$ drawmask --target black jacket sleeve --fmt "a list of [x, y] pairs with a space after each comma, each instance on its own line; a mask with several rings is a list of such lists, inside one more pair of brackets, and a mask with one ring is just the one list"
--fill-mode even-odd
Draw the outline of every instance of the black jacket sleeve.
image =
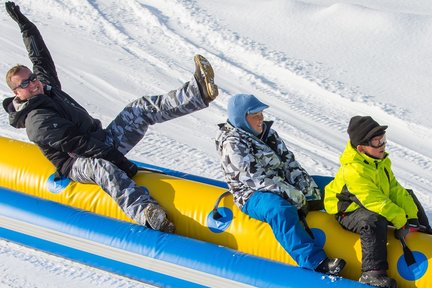
[[33, 65], [33, 71], [37, 76], [40, 81], [45, 84], [61, 89], [61, 85], [57, 75], [56, 68], [50, 53], [38, 29], [32, 22], [28, 21], [24, 25], [20, 25], [21, 30], [24, 43], [26, 48], [28, 52], [28, 55]]

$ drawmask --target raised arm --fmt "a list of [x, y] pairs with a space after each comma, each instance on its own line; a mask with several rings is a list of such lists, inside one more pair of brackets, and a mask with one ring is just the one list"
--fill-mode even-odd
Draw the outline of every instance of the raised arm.
[[37, 27], [26, 17], [21, 12], [19, 6], [12, 2], [6, 2], [5, 4], [6, 10], [10, 16], [18, 25], [21, 31], [24, 43], [33, 66], [33, 71], [41, 82], [45, 84], [61, 88], [60, 82], [58, 78], [55, 66], [49, 51], [45, 44], [43, 39]]

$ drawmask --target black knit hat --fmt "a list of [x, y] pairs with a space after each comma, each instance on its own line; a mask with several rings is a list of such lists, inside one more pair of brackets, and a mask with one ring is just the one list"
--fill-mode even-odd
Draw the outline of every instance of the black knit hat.
[[384, 134], [388, 126], [381, 126], [374, 120], [369, 116], [353, 116], [350, 121], [347, 132], [348, 132], [352, 146], [355, 147], [361, 144], [366, 144], [372, 138], [376, 136]]

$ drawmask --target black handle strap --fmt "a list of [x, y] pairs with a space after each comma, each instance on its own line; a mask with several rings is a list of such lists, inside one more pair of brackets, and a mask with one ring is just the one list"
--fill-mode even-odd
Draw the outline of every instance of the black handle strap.
[[411, 265], [416, 263], [416, 261], [412, 252], [409, 248], [404, 238], [400, 238], [400, 241], [402, 245], [404, 256], [404, 258], [408, 266], [412, 266]]
[[312, 239], [316, 239], [315, 238], [310, 228], [307, 223], [306, 219], [306, 215], [299, 210], [298, 213], [299, 219], [304, 227], [305, 231], [309, 234]]
[[213, 216], [212, 216], [214, 220], [217, 220], [223, 217], [217, 210], [220, 202], [223, 198], [230, 194], [230, 192], [228, 191], [226, 191], [220, 195], [216, 201], [214, 207], [212, 211]]

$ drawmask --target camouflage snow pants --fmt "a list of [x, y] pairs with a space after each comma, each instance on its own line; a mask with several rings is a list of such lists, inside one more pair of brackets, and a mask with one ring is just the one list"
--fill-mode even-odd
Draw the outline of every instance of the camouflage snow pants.
[[[167, 121], [207, 107], [202, 98], [196, 81], [193, 77], [191, 81], [186, 83], [180, 88], [163, 95], [144, 97], [139, 98], [127, 105], [109, 125], [105, 130], [107, 134], [106, 143], [116, 148], [123, 154], [127, 153], [142, 139], [150, 125]], [[75, 160], [68, 177], [73, 180], [82, 183], [94, 183], [98, 185], [113, 198], [126, 215], [139, 224], [145, 225], [146, 221], [145, 217], [142, 212], [148, 203], [158, 203], [149, 194], [148, 190], [144, 186], [139, 186], [120, 169], [109, 161], [102, 159], [80, 157]]]

